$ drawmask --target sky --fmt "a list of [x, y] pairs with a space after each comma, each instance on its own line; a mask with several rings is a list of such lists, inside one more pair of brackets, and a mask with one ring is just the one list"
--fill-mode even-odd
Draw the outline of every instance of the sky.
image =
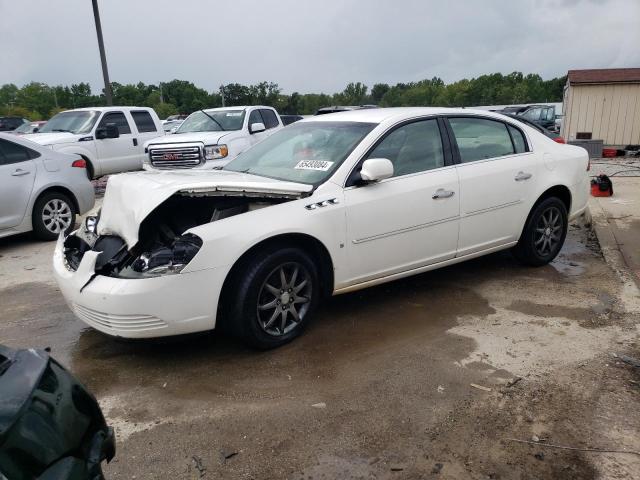
[[[277, 82], [284, 93], [337, 92], [354, 80], [366, 84], [408, 82], [439, 76], [447, 83], [488, 73], [517, 71], [539, 74], [545, 79], [563, 75], [570, 69], [626, 67], [640, 67], [640, 0], [319, 0], [98, 0], [111, 81], [122, 83], [155, 83], [177, 79], [188, 80], [212, 92], [222, 84], [235, 82], [245, 84], [267, 81]], [[96, 93], [103, 87], [91, 0], [0, 0], [0, 84], [14, 83], [20, 86], [31, 81], [68, 85], [88, 81]]]

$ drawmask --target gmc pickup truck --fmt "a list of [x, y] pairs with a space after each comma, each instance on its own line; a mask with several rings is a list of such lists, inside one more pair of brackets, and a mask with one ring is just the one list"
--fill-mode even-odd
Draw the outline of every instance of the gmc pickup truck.
[[238, 106], [236, 107], [216, 108], [197, 111], [188, 116], [174, 134], [148, 141], [145, 145], [147, 155], [143, 168], [147, 170], [162, 169], [219, 169], [242, 152], [283, 127], [283, 123], [275, 109], [265, 106]]
[[141, 169], [145, 155], [144, 143], [159, 136], [165, 135], [159, 118], [153, 109], [144, 107], [92, 107], [64, 111], [55, 115], [36, 133], [23, 136], [28, 139], [59, 152], [79, 155], [84, 158], [87, 164], [87, 173], [90, 179], [109, 174]]

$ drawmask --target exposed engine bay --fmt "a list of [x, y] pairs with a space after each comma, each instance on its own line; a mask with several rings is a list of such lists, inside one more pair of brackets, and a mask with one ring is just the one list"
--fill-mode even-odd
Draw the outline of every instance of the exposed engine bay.
[[97, 227], [100, 220], [99, 216], [87, 218], [81, 227], [74, 233], [69, 235], [64, 242], [64, 255], [68, 268], [76, 271], [86, 251], [101, 252], [96, 259], [95, 274], [123, 278], [148, 278], [179, 272], [194, 258], [202, 245], [202, 239], [192, 233], [184, 233], [193, 227], [222, 220], [240, 214], [292, 200], [291, 196], [246, 196], [242, 195], [226, 196], [212, 196], [190, 193], [178, 192], [156, 207], [140, 224], [137, 243], [129, 249], [126, 243], [119, 235], [97, 235]]

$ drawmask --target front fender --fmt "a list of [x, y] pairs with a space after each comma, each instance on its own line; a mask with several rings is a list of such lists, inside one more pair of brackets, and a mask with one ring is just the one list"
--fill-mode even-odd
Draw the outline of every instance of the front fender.
[[245, 252], [262, 242], [271, 238], [287, 234], [302, 234], [313, 238], [323, 244], [330, 256], [334, 265], [336, 278], [339, 278], [339, 271], [346, 261], [345, 254], [345, 218], [342, 196], [340, 202], [326, 207], [308, 210], [305, 205], [337, 197], [324, 194], [322, 198], [313, 196], [240, 214], [226, 219], [192, 228], [188, 231], [202, 238], [203, 244], [200, 250], [184, 271], [189, 272], [211, 268], [223, 268], [228, 271]]

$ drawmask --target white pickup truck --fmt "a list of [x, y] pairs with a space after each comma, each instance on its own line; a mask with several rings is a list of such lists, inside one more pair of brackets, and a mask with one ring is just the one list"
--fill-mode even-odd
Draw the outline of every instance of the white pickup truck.
[[216, 108], [197, 111], [188, 116], [174, 134], [151, 140], [145, 144], [145, 150], [148, 154], [142, 167], [147, 170], [162, 169], [209, 169], [220, 168], [242, 152], [283, 127], [282, 120], [275, 109], [265, 106], [238, 106], [236, 107]]
[[87, 161], [87, 173], [90, 179], [109, 174], [141, 169], [145, 157], [144, 144], [153, 138], [165, 135], [160, 120], [153, 109], [145, 107], [93, 107], [63, 111], [52, 117], [37, 133], [23, 136], [28, 139], [59, 152], [80, 155]]

